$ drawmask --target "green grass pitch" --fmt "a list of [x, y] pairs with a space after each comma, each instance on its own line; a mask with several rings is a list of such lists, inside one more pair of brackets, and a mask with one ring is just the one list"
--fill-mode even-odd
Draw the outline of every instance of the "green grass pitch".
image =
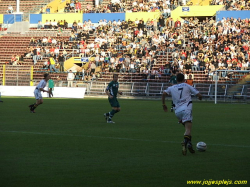
[[[115, 124], [107, 124], [104, 119], [103, 114], [111, 109], [107, 99], [44, 99], [44, 104], [38, 107], [35, 114], [29, 113], [28, 105], [34, 102], [34, 98], [21, 98], [3, 97], [0, 106], [1, 121], [0, 126], [0, 187], [7, 187], [90, 187], [174, 187], [193, 186], [186, 184], [188, 180], [250, 180], [249, 157], [250, 153], [249, 134], [250, 130], [249, 119], [249, 104], [216, 104], [196, 101], [193, 105], [193, 118], [192, 141], [194, 145], [200, 141], [206, 142], [208, 147], [206, 152], [197, 152], [191, 155], [188, 151], [187, 157], [182, 155], [180, 143], [183, 139], [184, 127], [178, 123], [174, 113], [163, 113], [161, 100], [135, 100], [119, 99], [122, 111], [114, 116]], [[171, 101], [167, 101], [168, 107]]]

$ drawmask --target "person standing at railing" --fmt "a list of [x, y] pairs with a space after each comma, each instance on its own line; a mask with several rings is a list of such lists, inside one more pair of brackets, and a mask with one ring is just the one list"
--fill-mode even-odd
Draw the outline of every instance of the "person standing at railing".
[[171, 11], [169, 7], [165, 5], [163, 7], [163, 14], [164, 18], [168, 18], [171, 14]]
[[[20, 59], [18, 54], [14, 57], [16, 58], [15, 65], [20, 65], [19, 59]], [[13, 63], [13, 65], [14, 65], [14, 64]]]
[[52, 91], [54, 90], [54, 81], [50, 78], [48, 82], [49, 94], [50, 99], [53, 95]]
[[13, 54], [10, 62], [10, 65], [14, 65], [16, 61], [16, 58]]
[[73, 87], [73, 81], [75, 77], [74, 73], [73, 73], [71, 69], [68, 73], [67, 78], [68, 83], [67, 87]]
[[66, 61], [67, 52], [64, 48], [62, 55], [63, 53], [63, 55]]
[[166, 26], [169, 28], [173, 28], [174, 26], [174, 22], [173, 18], [169, 17], [166, 22]]
[[163, 71], [165, 75], [170, 75], [170, 71], [171, 65], [169, 62], [170, 61], [167, 61], [164, 67], [164, 70]]
[[174, 27], [177, 28], [181, 29], [181, 23], [178, 18], [177, 21], [175, 23]]
[[50, 71], [51, 73], [53, 69], [56, 73], [57, 71], [57, 69], [55, 67], [55, 63], [56, 63], [54, 58], [53, 57], [52, 55], [49, 59], [50, 61]]
[[32, 50], [33, 56], [33, 62], [35, 66], [37, 62], [37, 47], [34, 47], [33, 52]]
[[159, 16], [157, 27], [158, 25], [158, 31], [159, 29], [161, 33], [162, 31], [165, 26], [165, 19], [161, 14], [160, 17]]
[[42, 14], [46, 13], [46, 12], [45, 8], [47, 7], [41, 7], [40, 12], [38, 13]]
[[84, 80], [85, 76], [85, 70], [83, 66], [82, 68], [82, 80]]
[[66, 7], [65, 5], [64, 10], [65, 13], [70, 12], [70, 3], [66, 3]]
[[38, 22], [37, 29], [41, 29], [43, 26], [42, 22], [39, 20]]
[[50, 8], [52, 7], [47, 6], [46, 9], [46, 14], [50, 14]]
[[64, 62], [65, 58], [64, 58], [63, 54], [60, 54], [58, 58], [58, 61], [60, 65], [60, 72], [64, 72]]
[[13, 7], [10, 5], [9, 4], [7, 11], [8, 14], [12, 14], [13, 12]]
[[[90, 73], [95, 73], [96, 65], [94, 61], [91, 61], [93, 62], [89, 62], [91, 63], [90, 68]], [[103, 63], [102, 68], [104, 65]]]
[[186, 83], [191, 86], [193, 86], [193, 79], [191, 73], [189, 76], [188, 74], [188, 79], [186, 79]]
[[80, 13], [81, 13], [81, 9], [82, 5], [81, 7], [81, 2], [77, 1], [79, 2], [76, 2], [75, 7], [75, 12]]
[[54, 51], [54, 56], [55, 54], [56, 58], [59, 56], [60, 50], [59, 52], [59, 47], [56, 47]]

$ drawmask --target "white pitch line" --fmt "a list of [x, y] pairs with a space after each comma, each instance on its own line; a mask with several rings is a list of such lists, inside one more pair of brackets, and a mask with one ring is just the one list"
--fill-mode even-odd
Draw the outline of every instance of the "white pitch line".
[[[94, 136], [78, 135], [68, 134], [50, 133], [33, 132], [17, 131], [0, 131], [0, 132], [13, 133], [27, 134], [42, 135], [46, 135], [63, 136], [77, 137], [94, 138], [110, 139], [121, 140], [135, 141], [152, 142], [169, 143], [179, 144], [181, 142], [172, 141], [168, 141], [152, 140], [138, 139], [128, 138], [114, 137], [110, 137]], [[211, 145], [216, 146], [231, 147], [246, 148], [250, 148], [250, 146], [244, 145], [237, 145], [219, 144], [208, 144]]]

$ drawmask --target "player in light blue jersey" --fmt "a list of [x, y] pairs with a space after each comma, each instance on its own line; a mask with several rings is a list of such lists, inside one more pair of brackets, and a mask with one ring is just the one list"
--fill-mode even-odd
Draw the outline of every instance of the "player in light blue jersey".
[[37, 106], [43, 103], [43, 99], [42, 96], [41, 91], [46, 92], [50, 93], [49, 94], [49, 97], [52, 93], [48, 90], [43, 89], [45, 88], [47, 83], [50, 78], [50, 75], [47, 73], [44, 74], [44, 79], [42, 79], [36, 87], [34, 91], [34, 94], [36, 99], [36, 103], [29, 105], [30, 109], [31, 114], [32, 113], [35, 113], [35, 111], [34, 111], [36, 107], [39, 107]]
[[192, 103], [191, 94], [193, 94], [198, 97], [199, 101], [200, 100], [202, 99], [202, 95], [193, 87], [185, 83], [184, 75], [182, 73], [178, 73], [180, 74], [177, 74], [177, 84], [167, 88], [167, 89], [163, 91], [162, 98], [163, 109], [166, 113], [168, 110], [167, 106], [165, 104], [165, 98], [167, 95], [171, 95], [175, 108], [175, 114], [178, 119], [185, 127], [184, 140], [181, 144], [182, 144], [182, 151], [183, 155], [187, 155], [187, 147], [191, 153], [195, 153], [194, 149], [193, 149], [191, 141], [191, 137], [192, 119], [193, 119], [192, 114]]

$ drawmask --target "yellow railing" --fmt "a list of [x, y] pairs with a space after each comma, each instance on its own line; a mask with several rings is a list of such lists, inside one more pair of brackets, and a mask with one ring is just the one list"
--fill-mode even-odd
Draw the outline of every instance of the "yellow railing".
[[5, 73], [6, 65], [3, 65], [3, 72], [2, 85], [5, 86]]
[[30, 86], [33, 86], [33, 71], [34, 67], [32, 66], [31, 65], [30, 74]]

